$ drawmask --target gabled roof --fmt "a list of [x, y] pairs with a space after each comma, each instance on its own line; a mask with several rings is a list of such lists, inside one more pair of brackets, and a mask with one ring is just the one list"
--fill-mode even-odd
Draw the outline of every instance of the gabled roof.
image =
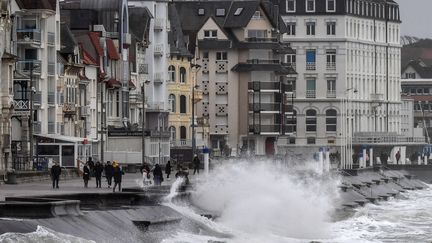
[[78, 45], [76, 41], [74, 36], [70, 30], [69, 26], [65, 24], [61, 24], [61, 35], [60, 33], [61, 39], [61, 46], [60, 53], [65, 54], [73, 54], [76, 46]]
[[148, 34], [150, 26], [150, 21], [153, 17], [153, 16], [149, 10], [145, 7], [143, 8], [129, 8], [129, 28], [131, 35], [133, 35], [137, 40], [141, 42], [145, 40], [146, 36], [148, 36]]
[[[233, 1], [231, 5], [223, 26], [226, 28], [238, 28], [247, 26], [247, 25], [250, 21], [253, 15], [258, 9], [260, 2], [259, 0], [254, 0], [256, 1]], [[236, 11], [241, 8], [242, 9], [239, 15], [235, 15]]]
[[403, 46], [401, 52], [401, 67], [403, 68], [407, 66], [410, 61], [415, 60], [421, 59], [424, 63], [430, 66], [432, 65], [432, 39], [421, 39], [416, 42], [406, 45]]
[[106, 38], [107, 49], [108, 53], [108, 57], [113, 60], [119, 60], [120, 58], [118, 53], [117, 50], [116, 46], [114, 44], [113, 40], [109, 38]]
[[82, 56], [82, 60], [84, 64], [88, 65], [92, 65], [97, 66], [97, 61], [82, 47], [81, 46]]
[[21, 8], [19, 9], [46, 9], [56, 11], [56, 5], [57, 1], [55, 0], [16, 0], [17, 5]]
[[413, 60], [408, 63], [408, 65], [403, 69], [403, 73], [408, 67], [411, 67], [419, 74], [422, 79], [432, 78], [432, 67], [427, 65], [423, 62], [420, 60]]
[[188, 50], [186, 46], [185, 40], [185, 36], [184, 36], [179, 17], [174, 5], [170, 4], [168, 8], [168, 13], [170, 21], [171, 29], [168, 35], [168, 39], [170, 46], [170, 52], [171, 56], [176, 56], [191, 57], [192, 55]]
[[89, 36], [92, 43], [96, 51], [99, 56], [103, 56], [104, 55], [102, 47], [100, 45], [100, 38], [99, 33], [95, 32], [88, 32], [88, 36]]

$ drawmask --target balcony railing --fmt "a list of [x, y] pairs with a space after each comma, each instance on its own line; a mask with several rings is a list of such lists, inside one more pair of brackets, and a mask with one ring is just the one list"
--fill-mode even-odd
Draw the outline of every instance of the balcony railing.
[[316, 98], [316, 90], [307, 90], [306, 93], [306, 98]]
[[164, 102], [155, 102], [151, 103], [148, 103], [147, 106], [147, 110], [153, 110], [157, 111], [164, 110]]
[[248, 86], [249, 90], [259, 91], [268, 90], [280, 90], [280, 82], [268, 82], [256, 81], [252, 81], [254, 82], [249, 82]]
[[383, 133], [377, 132], [379, 133], [355, 133], [353, 139], [353, 144], [363, 144], [361, 145], [368, 144], [397, 144], [418, 143], [424, 143], [426, 142], [425, 137], [407, 137], [395, 134], [396, 133]]
[[165, 19], [159, 18], [155, 18], [154, 21], [154, 30], [157, 30], [162, 31], [164, 28], [166, 22]]
[[28, 99], [22, 99], [20, 100], [13, 100], [13, 104], [15, 112], [16, 111], [21, 111], [25, 110], [23, 111], [29, 110], [30, 106], [29, 107], [30, 103]]
[[327, 70], [336, 70], [336, 63], [334, 62], [327, 62], [326, 67]]
[[42, 133], [41, 132], [41, 122], [39, 121], [33, 121], [33, 133], [38, 134]]
[[64, 103], [63, 108], [63, 113], [66, 115], [76, 115], [76, 107], [74, 103]]
[[154, 75], [154, 83], [157, 84], [162, 84], [164, 81], [164, 73], [160, 72], [156, 73]]
[[171, 143], [171, 147], [191, 147], [192, 145], [192, 140], [182, 139], [178, 140], [172, 140]]
[[148, 64], [140, 64], [139, 67], [138, 73], [141, 74], [148, 74]]
[[18, 29], [17, 32], [17, 42], [20, 43], [31, 43], [40, 44], [41, 42], [41, 33], [39, 29]]
[[81, 106], [80, 109], [80, 113], [82, 117], [85, 117], [90, 116], [90, 107], [88, 106]]
[[330, 98], [336, 98], [336, 91], [334, 90], [327, 90], [327, 96], [325, 97]]
[[280, 112], [281, 105], [279, 104], [281, 103], [250, 103], [249, 106], [249, 110], [255, 112]]
[[30, 75], [31, 69], [33, 66], [33, 74], [40, 74], [41, 72], [41, 61], [39, 60], [20, 60], [22, 61], [17, 61], [17, 67], [16, 65], [17, 70], [23, 73]]
[[285, 101], [288, 103], [290, 103], [292, 98], [296, 98], [296, 91], [286, 91], [285, 94], [286, 99], [289, 99]]
[[154, 46], [154, 55], [157, 56], [163, 56], [164, 52], [163, 44], [158, 44]]
[[280, 133], [280, 130], [281, 126], [277, 124], [273, 124], [275, 125], [250, 125], [249, 128], [249, 132], [252, 133], [258, 134], [263, 133]]
[[54, 105], [55, 103], [55, 99], [56, 93], [54, 92], [48, 92], [48, 104], [50, 105]]
[[280, 60], [274, 59], [248, 59], [247, 62], [249, 64], [279, 64], [280, 62]]
[[306, 62], [306, 70], [316, 70], [316, 62]]
[[42, 103], [42, 92], [40, 91], [36, 91], [33, 95], [33, 105], [36, 106], [40, 106]]
[[55, 134], [56, 123], [54, 122], [48, 122], [48, 134]]
[[245, 41], [252, 42], [278, 42], [278, 38], [276, 37], [249, 37], [245, 38], [247, 40]]
[[55, 45], [55, 33], [51, 32], [48, 32], [47, 35], [48, 39], [47, 37], [47, 44], [51, 45]]
[[52, 62], [49, 62], [48, 65], [48, 75], [55, 75], [55, 69], [56, 63]]

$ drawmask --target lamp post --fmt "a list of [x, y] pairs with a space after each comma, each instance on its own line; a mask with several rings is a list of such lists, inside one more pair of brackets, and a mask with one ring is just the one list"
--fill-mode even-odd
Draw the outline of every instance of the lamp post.
[[351, 103], [348, 97], [349, 91], [353, 90], [354, 94], [358, 92], [356, 88], [349, 88], [344, 91], [344, 96], [341, 101], [341, 105], [342, 109], [341, 118], [342, 137], [341, 142], [341, 169], [352, 169], [352, 139], [353, 127], [348, 123], [351, 123], [351, 115], [348, 114], [351, 109]]
[[146, 118], [146, 114], [145, 99], [145, 85], [150, 83], [150, 81], [149, 80], [145, 80], [141, 87], [142, 99], [142, 119], [141, 123], [142, 129], [142, 165], [146, 164], [145, 163], [146, 154], [145, 151], [145, 130], [146, 121], [145, 123]]
[[198, 89], [199, 87], [200, 86], [196, 84], [196, 75], [201, 66], [197, 64], [191, 64], [191, 66], [194, 72], [194, 85], [192, 88], [192, 113], [191, 117], [192, 129], [192, 156], [195, 156], [196, 145], [195, 130], [195, 89]]
[[30, 90], [29, 107], [29, 134], [29, 144], [30, 142], [29, 155], [30, 163], [34, 162], [33, 161], [33, 153], [34, 147], [33, 149], [34, 144], [33, 135], [34, 131], [33, 127], [34, 111], [34, 104], [33, 100], [35, 91], [35, 89], [33, 85], [33, 73], [35, 68], [39, 68], [40, 66], [31, 62], [30, 65], [30, 82], [29, 86]]

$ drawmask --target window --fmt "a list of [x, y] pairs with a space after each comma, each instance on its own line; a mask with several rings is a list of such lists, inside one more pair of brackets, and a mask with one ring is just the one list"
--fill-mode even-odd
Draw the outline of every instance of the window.
[[286, 118], [286, 132], [289, 133], [294, 133], [296, 132], [297, 118], [297, 113], [294, 109], [292, 112], [292, 115], [288, 115]]
[[186, 112], [186, 97], [185, 95], [181, 95], [180, 98], [180, 113], [185, 114]]
[[225, 9], [216, 9], [216, 16], [221, 17], [225, 16]]
[[180, 70], [180, 83], [186, 83], [186, 69], [183, 67], [181, 67]]
[[336, 35], [336, 23], [334, 22], [328, 22], [327, 25], [327, 35]]
[[314, 12], [315, 10], [315, 0], [306, 0], [306, 12]]
[[198, 11], [198, 15], [201, 16], [205, 15], [205, 10], [203, 8], [199, 8]]
[[330, 109], [326, 111], [326, 131], [329, 132], [336, 132], [337, 126], [337, 111], [333, 109]]
[[316, 50], [306, 50], [306, 70], [315, 70], [316, 68]]
[[315, 35], [315, 22], [307, 22], [306, 25], [306, 34], [309, 35]]
[[234, 14], [234, 16], [239, 16], [242, 12], [243, 8], [237, 8]]
[[170, 126], [169, 129], [171, 141], [177, 140], [176, 139], [176, 128], [174, 126]]
[[289, 92], [295, 92], [296, 90], [296, 81], [292, 80], [292, 81], [290, 80], [288, 81], [287, 82], [286, 91]]
[[306, 111], [306, 132], [316, 132], [317, 128], [317, 114], [316, 110], [310, 109]]
[[171, 82], [175, 82], [176, 77], [174, 76], [176, 76], [175, 73], [175, 67], [172, 65], [170, 65], [168, 69], [169, 77]]
[[208, 51], [204, 51], [203, 53], [203, 57], [204, 59], [208, 59], [209, 57], [209, 52]]
[[290, 64], [295, 70], [296, 66], [296, 53], [292, 53], [294, 54], [286, 54], [285, 58], [285, 62], [288, 64]]
[[180, 138], [181, 140], [185, 140], [186, 138], [186, 132], [187, 134], [186, 129], [186, 127], [185, 126], [181, 126], [180, 129]]
[[260, 11], [255, 11], [255, 12], [252, 17], [253, 20], [258, 20], [262, 18], [261, 13]]
[[406, 73], [405, 75], [406, 79], [415, 79], [416, 77], [416, 73]]
[[336, 80], [327, 80], [327, 98], [336, 98]]
[[286, 12], [295, 12], [296, 10], [296, 0], [286, 0]]
[[307, 140], [307, 144], [315, 144], [316, 142], [316, 138], [314, 137], [308, 137]]
[[265, 30], [253, 30], [249, 29], [251, 30], [247, 30], [248, 36], [248, 38], [266, 38], [267, 36], [267, 31]]
[[168, 102], [169, 106], [171, 112], [174, 113], [176, 112], [176, 98], [174, 94], [170, 94], [168, 98]]
[[204, 33], [204, 38], [217, 38], [217, 30], [205, 30]]
[[116, 104], [116, 117], [119, 117], [120, 115], [120, 93], [118, 90], [116, 93], [116, 100], [115, 98]]
[[227, 59], [227, 52], [216, 52], [216, 61], [226, 61]]
[[296, 23], [286, 23], [287, 29], [287, 35], [294, 35], [292, 36], [296, 35]]
[[306, 98], [315, 98], [316, 96], [316, 80], [312, 79], [308, 80], [307, 79], [306, 94]]
[[335, 12], [336, 10], [336, 0], [327, 0], [327, 12]]
[[326, 58], [327, 64], [326, 66], [327, 70], [336, 70], [336, 50], [334, 49], [328, 49], [330, 50], [326, 50]]

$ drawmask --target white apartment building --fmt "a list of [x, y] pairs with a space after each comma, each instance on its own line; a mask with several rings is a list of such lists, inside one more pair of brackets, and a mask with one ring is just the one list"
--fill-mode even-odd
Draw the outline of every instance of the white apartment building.
[[294, 86], [295, 97], [294, 101], [297, 121], [297, 130], [291, 139], [279, 146], [333, 147], [338, 146], [345, 142], [340, 139], [346, 135], [353, 138], [356, 144], [356, 136], [366, 136], [371, 133], [380, 133], [390, 135], [400, 134], [401, 130], [400, 109], [401, 105], [400, 94], [400, 18], [398, 4], [391, 0], [382, 1], [346, 0], [279, 0], [281, 16], [287, 26], [287, 32], [284, 36], [284, 40], [290, 43], [292, 48], [296, 53], [286, 56], [286, 61], [296, 68], [298, 77]]

